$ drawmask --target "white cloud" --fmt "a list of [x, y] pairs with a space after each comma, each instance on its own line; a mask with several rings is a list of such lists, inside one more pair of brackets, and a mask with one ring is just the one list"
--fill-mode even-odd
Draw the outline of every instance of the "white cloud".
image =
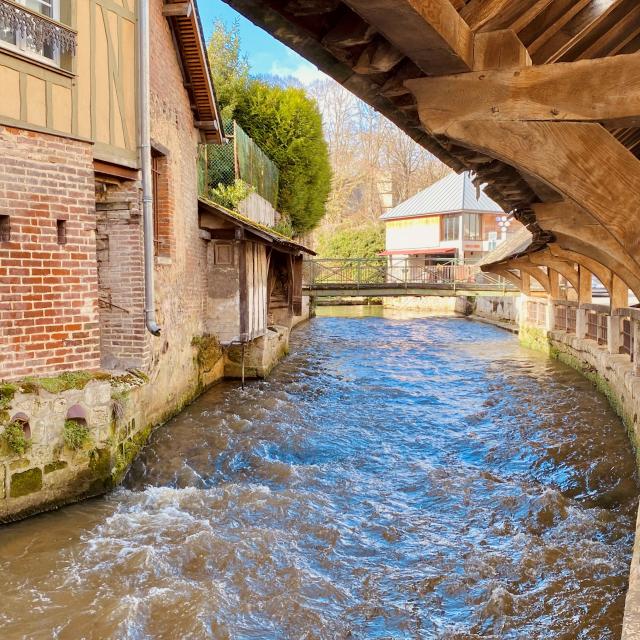
[[305, 61], [295, 64], [282, 64], [274, 60], [270, 70], [270, 74], [281, 77], [294, 77], [303, 84], [307, 85], [317, 80], [326, 79], [326, 75], [310, 63]]

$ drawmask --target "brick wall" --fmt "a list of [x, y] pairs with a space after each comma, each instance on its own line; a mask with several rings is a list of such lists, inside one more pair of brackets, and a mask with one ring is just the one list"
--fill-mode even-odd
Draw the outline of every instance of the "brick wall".
[[183, 396], [185, 389], [197, 379], [197, 369], [194, 364], [195, 351], [192, 342], [193, 337], [205, 333], [204, 321], [207, 290], [207, 243], [201, 239], [199, 229], [197, 155], [200, 136], [194, 125], [194, 118], [168, 22], [162, 14], [163, 0], [154, 0], [150, 4], [151, 58], [154, 62], [151, 69], [151, 128], [152, 144], [164, 154], [162, 169], [169, 188], [165, 198], [159, 202], [162, 218], [161, 239], [169, 251], [164, 251], [156, 258], [155, 283], [157, 320], [162, 330], [161, 337], [150, 337], [151, 358], [149, 369], [150, 378], [163, 389], [164, 399]]
[[[96, 245], [94, 227], [94, 180], [91, 145], [80, 141], [0, 125], [0, 216], [9, 216], [10, 241], [0, 241], [0, 379], [17, 378], [26, 375], [39, 375], [75, 369], [96, 369], [99, 365], [99, 332], [97, 312], [97, 288]], [[66, 244], [58, 243], [58, 219], [66, 234]]]
[[140, 190], [138, 181], [104, 181], [96, 178], [97, 250], [99, 288], [100, 346], [102, 367], [109, 369], [147, 369], [149, 364], [149, 337], [146, 331], [144, 317], [144, 272], [143, 231], [140, 201]]

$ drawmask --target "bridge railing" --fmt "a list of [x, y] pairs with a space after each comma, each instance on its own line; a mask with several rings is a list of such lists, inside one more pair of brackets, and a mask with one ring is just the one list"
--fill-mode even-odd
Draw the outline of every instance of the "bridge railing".
[[386, 284], [407, 285], [457, 285], [468, 284], [493, 286], [510, 289], [512, 285], [499, 276], [482, 272], [477, 266], [451, 264], [417, 265], [410, 259], [389, 261], [385, 258], [373, 259], [315, 259], [305, 261], [303, 279], [304, 284], [308, 287], [331, 285], [373, 286]]

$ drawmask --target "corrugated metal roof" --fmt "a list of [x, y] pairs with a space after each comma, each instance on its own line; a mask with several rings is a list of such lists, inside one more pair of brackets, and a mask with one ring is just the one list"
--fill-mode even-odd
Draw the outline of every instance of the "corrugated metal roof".
[[460, 174], [453, 173], [449, 174], [434, 184], [393, 208], [381, 216], [382, 220], [412, 217], [419, 217], [432, 214], [463, 211], [485, 212], [502, 212], [501, 208], [481, 190], [477, 191], [468, 171]]

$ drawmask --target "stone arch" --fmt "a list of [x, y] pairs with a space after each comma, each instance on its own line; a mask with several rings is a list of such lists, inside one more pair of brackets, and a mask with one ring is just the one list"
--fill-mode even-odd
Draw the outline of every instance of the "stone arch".
[[31, 428], [28, 416], [22, 412], [18, 412], [11, 418], [11, 422], [19, 425], [22, 429], [24, 435], [26, 439], [31, 439], [32, 435]]

